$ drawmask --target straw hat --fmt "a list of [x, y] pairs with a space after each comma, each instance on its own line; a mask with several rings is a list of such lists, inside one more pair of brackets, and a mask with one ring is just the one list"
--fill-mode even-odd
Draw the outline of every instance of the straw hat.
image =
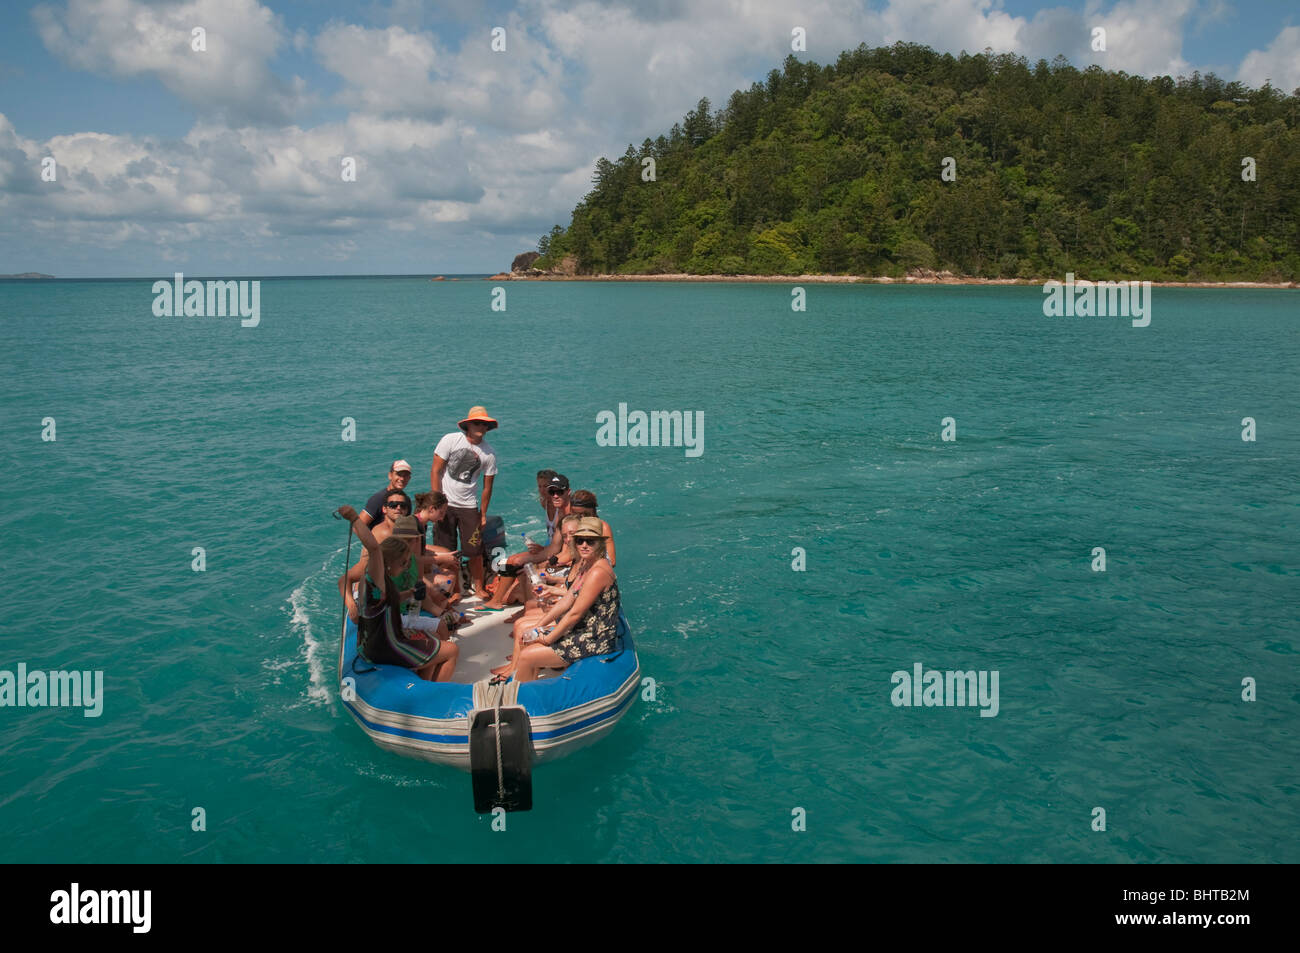
[[489, 424], [488, 430], [496, 429], [499, 425], [497, 421], [489, 416], [484, 406], [475, 406], [470, 408], [469, 412], [466, 418], [460, 421], [458, 425], [463, 431], [466, 430], [466, 425], [471, 422], [483, 422]]
[[597, 537], [603, 539], [609, 538], [605, 535], [602, 519], [593, 517], [582, 517], [572, 535], [574, 539], [585, 537]]

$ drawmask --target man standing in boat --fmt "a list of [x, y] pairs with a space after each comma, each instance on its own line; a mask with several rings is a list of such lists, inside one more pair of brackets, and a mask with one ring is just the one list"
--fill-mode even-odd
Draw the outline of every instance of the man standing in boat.
[[[435, 544], [451, 549], [459, 548], [468, 559], [475, 595], [483, 596], [483, 537], [497, 464], [495, 452], [483, 437], [488, 431], [497, 428], [498, 422], [490, 417], [484, 406], [474, 406], [459, 424], [460, 431], [444, 435], [436, 445], [431, 470], [431, 489], [443, 491], [449, 501], [446, 516], [435, 524]], [[482, 503], [480, 508], [476, 493], [479, 474], [483, 476]], [[457, 548], [457, 532], [461, 542]]]

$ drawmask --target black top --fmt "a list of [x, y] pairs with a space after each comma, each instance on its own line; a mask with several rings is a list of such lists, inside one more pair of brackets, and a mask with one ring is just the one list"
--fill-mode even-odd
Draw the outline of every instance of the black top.
[[362, 511], [372, 516], [371, 527], [376, 526], [384, 520], [383, 503], [390, 493], [401, 493], [405, 494], [405, 490], [394, 490], [388, 487], [373, 494], [367, 501]]
[[397, 595], [397, 586], [391, 576], [386, 576], [384, 599], [379, 600], [377, 590], [367, 574], [362, 583], [363, 595], [357, 626], [358, 630], [358, 651], [370, 661], [388, 661], [384, 656], [389, 640], [400, 637], [403, 633], [401, 607]]

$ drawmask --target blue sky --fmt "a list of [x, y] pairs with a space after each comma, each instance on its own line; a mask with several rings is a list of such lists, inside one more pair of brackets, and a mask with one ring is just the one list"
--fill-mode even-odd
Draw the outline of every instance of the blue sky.
[[[831, 62], [842, 49], [908, 40], [946, 51], [1010, 50], [1035, 59], [1063, 53], [1079, 66], [1095, 64], [1145, 75], [1209, 72], [1257, 86], [1267, 79], [1287, 91], [1300, 87], [1300, 7], [1280, 0], [1099, 0], [1038, 4], [1016, 0], [640, 0], [562, 0], [338, 3], [313, 0], [53, 0], [32, 5], [7, 4], [0, 20], [0, 273], [36, 271], [71, 277], [121, 276], [394, 273], [474, 273], [500, 270], [569, 212], [587, 190], [595, 159], [665, 131], [705, 94], [719, 106], [731, 92], [761, 78], [788, 54], [793, 26], [807, 30], [809, 59]], [[1107, 51], [1088, 48], [1094, 26], [1107, 28]], [[56, 159], [56, 180], [41, 180], [41, 159]], [[343, 158], [356, 160], [356, 182], [342, 181]], [[505, 29], [505, 51], [490, 49], [492, 28]], [[192, 28], [206, 30], [206, 50], [192, 49]]]

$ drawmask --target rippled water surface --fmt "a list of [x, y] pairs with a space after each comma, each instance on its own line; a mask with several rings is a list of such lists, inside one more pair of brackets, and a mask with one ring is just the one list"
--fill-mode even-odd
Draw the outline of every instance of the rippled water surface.
[[[228, 318], [154, 318], [150, 282], [0, 283], [4, 576], [1, 668], [103, 670], [105, 711], [94, 720], [73, 709], [0, 708], [0, 856], [5, 860], [180, 861], [1300, 861], [1298, 632], [1300, 535], [1300, 299], [1292, 292], [1156, 289], [1151, 326], [1134, 329], [1126, 318], [1044, 318], [1038, 288], [812, 286], [801, 314], [783, 285], [511, 284], [502, 314], [482, 280], [264, 280], [259, 328]], [[502, 461], [493, 507], [516, 533], [543, 529], [532, 474], [550, 466], [597, 493], [618, 540], [620, 590], [656, 700], [637, 702], [609, 739], [535, 773], [536, 808], [497, 832], [473, 812], [467, 775], [378, 750], [340, 708], [334, 675], [346, 530], [328, 511], [381, 489], [391, 459], [410, 459], [422, 492], [434, 444], [475, 403], [503, 422], [491, 438]], [[891, 675], [924, 668], [999, 672], [997, 717], [966, 707], [894, 707]], [[705, 450], [597, 446], [597, 413], [634, 409], [702, 411]], [[340, 440], [342, 418], [356, 419], [356, 442]], [[1093, 547], [1105, 547], [1106, 572], [1091, 571]], [[1242, 418], [1255, 418], [1258, 440], [1242, 441]], [[190, 830], [193, 808], [205, 808], [207, 831]], [[1107, 831], [1091, 830], [1094, 807], [1106, 809]], [[942, 418], [955, 419], [956, 441], [941, 440]], [[1256, 680], [1257, 701], [1242, 701], [1244, 678]], [[206, 572], [190, 569], [197, 546], [206, 550]], [[54, 418], [57, 440], [40, 439], [45, 417]], [[799, 806], [808, 830], [791, 830]]]

